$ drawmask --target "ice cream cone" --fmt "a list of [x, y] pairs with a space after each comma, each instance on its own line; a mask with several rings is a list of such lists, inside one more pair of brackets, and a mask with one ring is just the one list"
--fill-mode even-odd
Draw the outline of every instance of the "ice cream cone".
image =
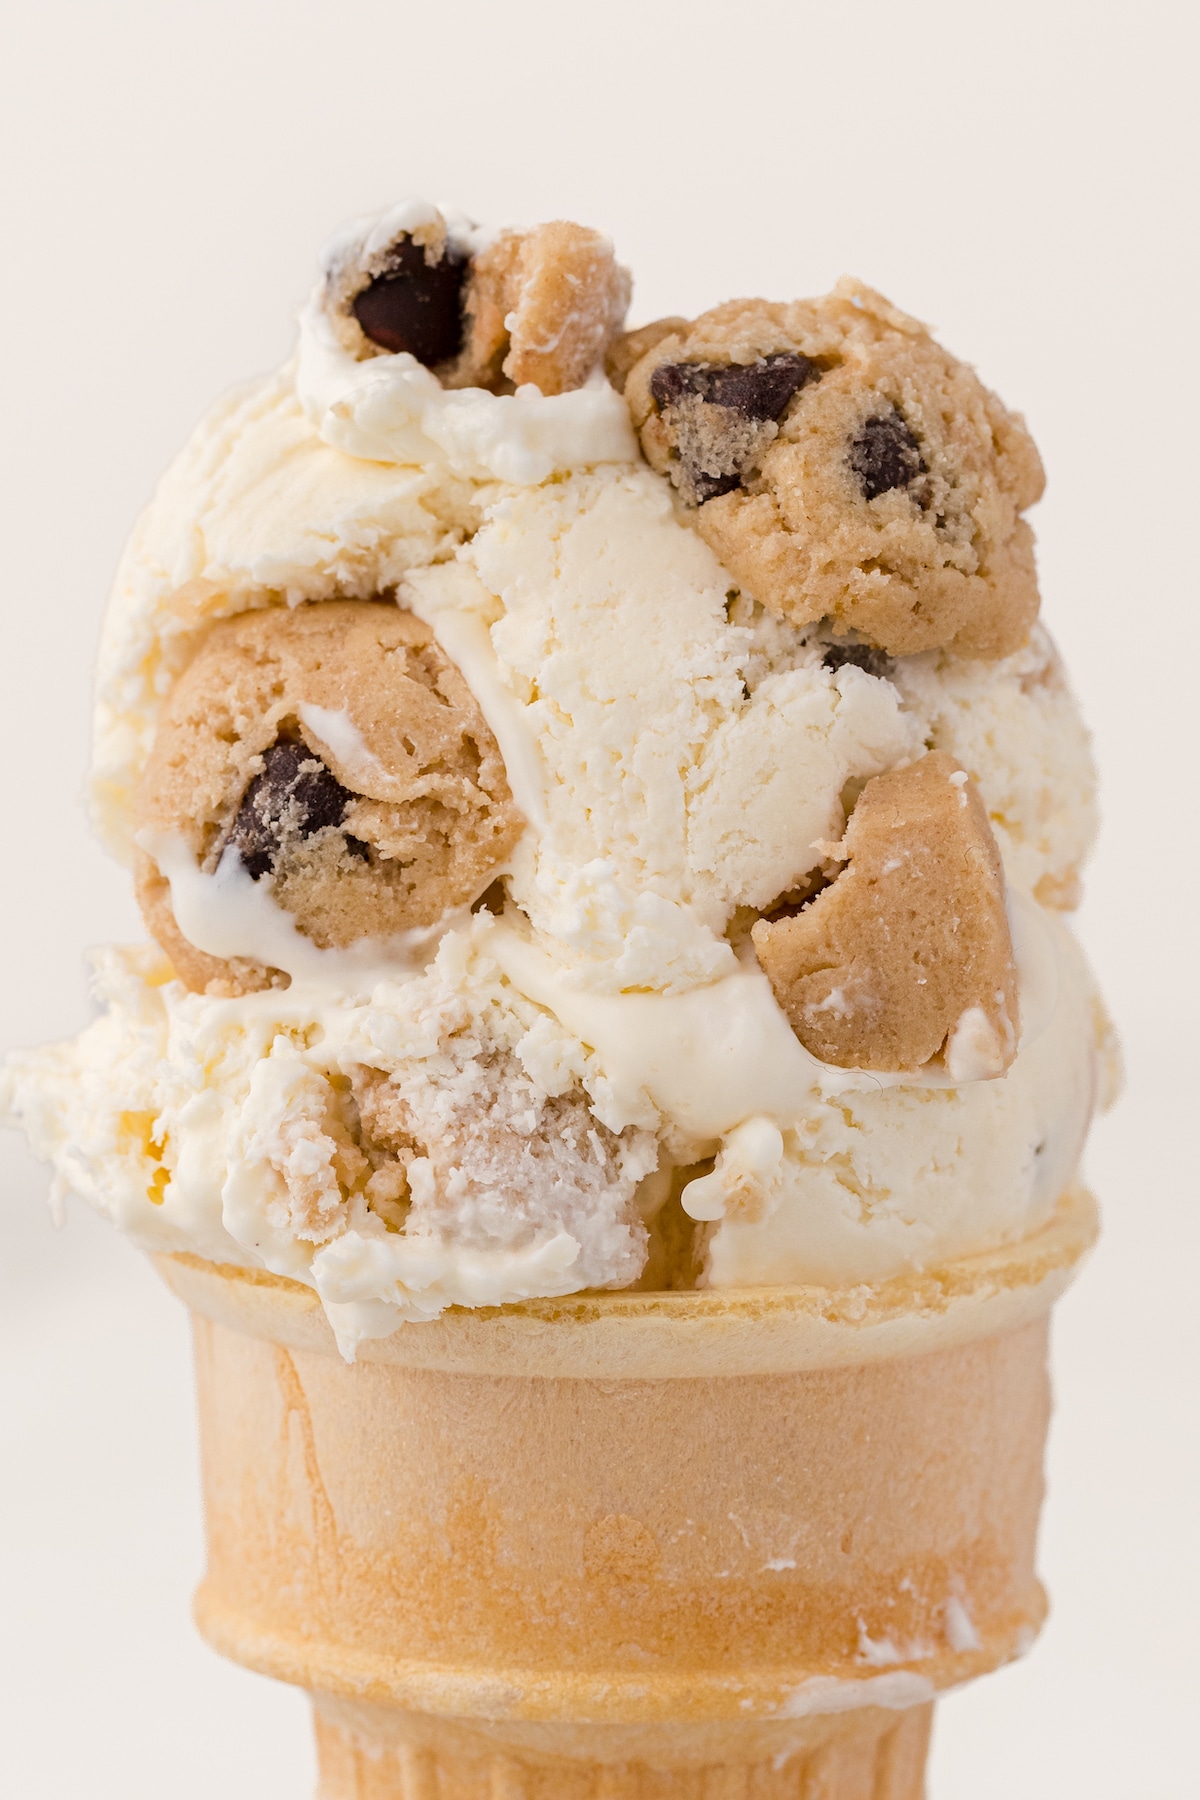
[[237, 1661], [314, 1693], [324, 1800], [488, 1796], [826, 1796], [833, 1800], [916, 1800], [933, 1695], [1018, 1654], [1033, 1640], [1046, 1606], [1033, 1566], [1047, 1416], [1046, 1313], [1095, 1233], [1091, 1200], [1067, 1195], [1050, 1224], [1021, 1244], [870, 1288], [588, 1295], [444, 1317], [362, 1345], [356, 1365], [341, 1360], [315, 1294], [293, 1282], [184, 1255], [160, 1257], [162, 1274], [194, 1312], [209, 1558], [196, 1615], [209, 1642]]

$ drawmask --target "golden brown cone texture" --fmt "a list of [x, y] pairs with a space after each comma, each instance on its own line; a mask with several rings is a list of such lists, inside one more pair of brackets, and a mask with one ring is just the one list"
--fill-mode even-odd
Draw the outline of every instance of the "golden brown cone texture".
[[[517, 1718], [674, 1719], [775, 1712], [813, 1674], [853, 1681], [899, 1667], [944, 1683], [1003, 1660], [1043, 1609], [1032, 1563], [1047, 1409], [1043, 1323], [922, 1357], [789, 1375], [625, 1382], [535, 1379], [406, 1369], [284, 1348], [200, 1319], [196, 1331], [210, 1555], [199, 1618], [216, 1645], [282, 1678], [420, 1708], [472, 1713], [498, 1705]], [[946, 1604], [961, 1593], [980, 1647], [956, 1650]]]
[[[360, 1361], [339, 1360], [311, 1294], [272, 1277], [164, 1257], [163, 1273], [194, 1305], [209, 1562], [196, 1615], [214, 1647], [315, 1692], [325, 1800], [919, 1800], [929, 1700], [935, 1691], [1019, 1654], [1038, 1628], [1045, 1602], [1033, 1568], [1047, 1408], [1045, 1310], [1095, 1226], [1087, 1203], [1069, 1202], [1038, 1245], [966, 1261], [913, 1315], [916, 1342], [942, 1346], [924, 1353], [830, 1364], [818, 1319], [839, 1314], [837, 1298], [795, 1289], [796, 1367], [755, 1373], [756, 1358], [778, 1358], [786, 1295], [587, 1296], [482, 1314], [450, 1314], [437, 1327], [405, 1326]], [[1007, 1298], [1021, 1324], [985, 1336], [921, 1339], [919, 1324]], [[735, 1350], [728, 1375], [655, 1374], [680, 1365], [669, 1340], [712, 1331]], [[586, 1364], [590, 1345], [596, 1376], [546, 1378], [545, 1367]]]
[[725, 1725], [709, 1743], [669, 1729], [630, 1731], [568, 1726], [515, 1741], [512, 1730], [479, 1723], [396, 1714], [353, 1703], [319, 1700], [314, 1711], [320, 1775], [318, 1800], [517, 1800], [724, 1800], [921, 1800], [932, 1706], [917, 1706], [900, 1713], [865, 1707], [849, 1715], [826, 1715], [785, 1727]]

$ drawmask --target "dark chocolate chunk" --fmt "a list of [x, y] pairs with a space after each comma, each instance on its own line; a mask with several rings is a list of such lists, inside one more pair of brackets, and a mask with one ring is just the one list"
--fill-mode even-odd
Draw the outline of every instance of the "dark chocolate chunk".
[[694, 468], [689, 464], [689, 473], [696, 504], [702, 504], [713, 497], [734, 491], [741, 485], [743, 477], [742, 472], [736, 471], [723, 474], [712, 474], [702, 469]]
[[822, 652], [822, 662], [825, 667], [834, 672], [847, 664], [852, 664], [874, 677], [884, 679], [889, 678], [892, 667], [892, 659], [883, 651], [873, 646], [862, 644], [830, 644]]
[[907, 487], [927, 471], [916, 438], [898, 412], [892, 411], [866, 419], [851, 443], [848, 460], [868, 501], [892, 490]]
[[821, 373], [813, 361], [799, 353], [780, 353], [748, 365], [733, 364], [723, 365], [685, 362], [660, 364], [653, 372], [650, 383], [651, 394], [661, 408], [678, 404], [682, 398], [693, 395], [712, 405], [728, 408], [751, 420], [778, 420], [798, 390]]
[[472, 914], [486, 911], [496, 916], [503, 915], [507, 901], [507, 893], [504, 878], [500, 877], [491, 883], [471, 905]]
[[[754, 427], [766, 427], [781, 417], [795, 394], [808, 382], [819, 378], [821, 371], [812, 360], [798, 353], [779, 353], [749, 365], [684, 362], [659, 364], [650, 378], [651, 394], [662, 411], [676, 410], [677, 455], [685, 476], [684, 489], [696, 505], [737, 489], [763, 446], [752, 441], [757, 434], [768, 440], [772, 432], [755, 434]], [[689, 399], [718, 410], [701, 419], [680, 410]], [[721, 421], [721, 411], [730, 416], [727, 428]]]
[[374, 343], [392, 353], [407, 351], [424, 364], [435, 365], [455, 356], [461, 349], [464, 331], [462, 292], [468, 266], [465, 259], [453, 257], [447, 246], [437, 264], [427, 264], [423, 247], [404, 237], [391, 252], [390, 266], [356, 296], [352, 310], [363, 332]]
[[[226, 842], [237, 851], [248, 873], [256, 881], [271, 870], [286, 839], [310, 837], [323, 828], [339, 826], [355, 796], [338, 782], [329, 769], [302, 743], [282, 740], [263, 753], [263, 770], [250, 782]], [[359, 839], [346, 836], [347, 850], [366, 859], [369, 847]]]

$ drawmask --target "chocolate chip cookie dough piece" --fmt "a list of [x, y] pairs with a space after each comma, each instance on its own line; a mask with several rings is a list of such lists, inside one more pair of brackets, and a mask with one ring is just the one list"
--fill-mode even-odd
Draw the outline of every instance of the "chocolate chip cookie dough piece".
[[[996, 658], [1023, 644], [1039, 609], [1031, 531], [1020, 515], [1043, 491], [1041, 462], [1023, 423], [917, 324], [870, 290], [846, 280], [825, 299], [784, 304], [755, 300], [734, 301], [656, 339], [628, 374], [625, 391], [647, 460], [674, 483], [697, 528], [738, 581], [777, 614], [801, 626], [825, 618], [897, 656], [947, 646], [964, 655]], [[625, 340], [618, 340], [609, 359], [619, 368]]]
[[501, 387], [505, 379], [514, 386], [532, 383], [548, 396], [579, 388], [603, 362], [608, 346], [622, 323], [630, 299], [631, 277], [614, 259], [611, 244], [600, 232], [557, 220], [525, 232], [504, 232], [476, 257], [466, 301], [468, 327], [463, 357], [447, 384]]
[[[466, 683], [422, 622], [388, 602], [337, 601], [248, 613], [215, 625], [167, 700], [139, 794], [139, 839], [146, 845], [183, 840], [201, 870], [212, 874], [224, 855], [233, 854], [317, 946], [334, 948], [434, 924], [449, 910], [477, 899], [512, 848], [522, 828], [497, 745]], [[169, 888], [149, 851], [141, 851], [137, 887], [146, 922], [190, 987], [240, 991], [270, 983], [278, 973], [244, 959], [224, 963], [186, 943], [172, 914]]]
[[326, 307], [339, 342], [358, 359], [406, 351], [433, 369], [447, 388], [482, 387], [501, 393], [530, 382], [548, 396], [579, 388], [601, 363], [629, 305], [630, 277], [614, 260], [611, 243], [601, 233], [561, 220], [523, 231], [507, 230], [473, 254], [448, 234], [445, 220], [430, 208], [430, 221], [401, 232], [381, 246], [342, 252], [326, 274]]
[[948, 1071], [955, 1081], [999, 1076], [1014, 1058], [1019, 1034], [1017, 984], [999, 855], [984, 809], [965, 772], [944, 752], [931, 752], [912, 765], [869, 780], [848, 821], [841, 851], [848, 864], [830, 885], [794, 916], [759, 920], [751, 931], [756, 954], [798, 1038], [813, 1055], [836, 1066], [891, 1071], [917, 1070], [945, 1047]]

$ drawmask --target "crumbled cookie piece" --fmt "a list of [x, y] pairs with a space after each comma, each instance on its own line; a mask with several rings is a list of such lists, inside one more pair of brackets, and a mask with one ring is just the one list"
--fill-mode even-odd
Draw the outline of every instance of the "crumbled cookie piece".
[[1011, 1064], [1019, 1037], [1017, 983], [999, 853], [985, 812], [973, 784], [948, 754], [932, 751], [910, 766], [869, 780], [848, 821], [841, 851], [847, 865], [832, 883], [793, 916], [759, 920], [751, 934], [758, 958], [796, 1035], [813, 1055], [836, 1066], [891, 1071], [915, 1071], [944, 1049], [949, 1073], [956, 1081], [998, 1076]]
[[[362, 1065], [351, 1076], [363, 1150], [374, 1159], [381, 1150], [404, 1179], [395, 1187], [394, 1216], [410, 1236], [454, 1234], [467, 1250], [527, 1244], [536, 1237], [567, 1230], [580, 1247], [571, 1271], [583, 1286], [625, 1287], [636, 1280], [645, 1261], [647, 1234], [634, 1198], [637, 1182], [657, 1160], [655, 1140], [633, 1128], [616, 1135], [592, 1114], [586, 1093], [575, 1082], [553, 1097], [540, 1091], [508, 1044], [489, 1039], [486, 1016], [463, 1027], [461, 1002], [456, 1027], [439, 1035], [438, 1055], [417, 1060], [389, 1078], [383, 1071]], [[424, 1033], [437, 1026], [432, 1007], [421, 1014]]]
[[546, 395], [556, 395], [580, 387], [601, 363], [627, 309], [631, 288], [629, 273], [615, 262], [609, 240], [600, 233], [568, 222], [556, 221], [522, 232], [504, 232], [475, 258], [466, 297], [467, 334], [461, 361], [445, 377], [447, 385], [500, 387], [505, 380], [515, 386], [533, 383]]
[[614, 260], [611, 244], [601, 233], [559, 220], [524, 231], [505, 231], [472, 255], [466, 242], [451, 239], [444, 218], [430, 207], [428, 221], [399, 231], [389, 240], [376, 245], [370, 235], [339, 250], [325, 276], [325, 307], [339, 342], [358, 359], [406, 351], [431, 368], [447, 388], [482, 387], [500, 393], [531, 382], [549, 396], [576, 389], [599, 367], [628, 307], [631, 277]]
[[[318, 947], [339, 947], [436, 923], [448, 910], [476, 900], [510, 852], [522, 829], [497, 745], [467, 685], [421, 621], [387, 602], [333, 601], [300, 607], [260, 609], [216, 624], [168, 698], [139, 795], [139, 830], [182, 841], [208, 874], [231, 852]], [[186, 944], [171, 913], [169, 888], [149, 853], [141, 853], [138, 892], [146, 922], [189, 986], [238, 992], [279, 979], [278, 973], [248, 960], [227, 964]]]
[[853, 632], [894, 656], [946, 646], [961, 654], [995, 659], [1023, 644], [1039, 608], [1030, 529], [1019, 514], [1042, 494], [1041, 462], [1023, 424], [917, 324], [860, 284], [845, 281], [825, 299], [779, 305], [757, 300], [734, 301], [656, 339], [629, 373], [624, 390], [648, 461], [675, 484], [696, 526], [740, 584], [774, 612], [800, 626], [828, 617], [836, 632]]

